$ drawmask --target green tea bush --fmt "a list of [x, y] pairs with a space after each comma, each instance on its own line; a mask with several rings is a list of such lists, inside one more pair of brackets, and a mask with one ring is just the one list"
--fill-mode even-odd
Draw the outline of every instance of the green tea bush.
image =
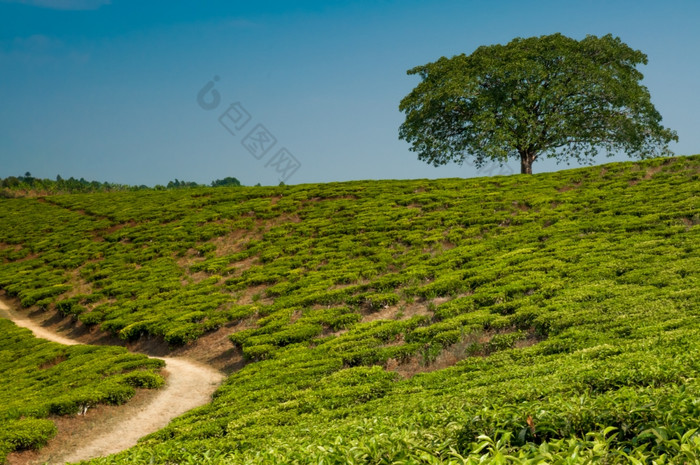
[[[128, 452], [95, 463], [616, 463], [695, 463], [698, 447], [692, 400], [672, 391], [698, 379], [698, 284], [700, 280], [697, 191], [700, 155], [614, 164], [537, 175], [466, 179], [363, 181], [264, 188], [208, 189], [49, 196], [43, 199], [0, 199], [0, 288], [37, 309], [66, 312], [79, 320], [131, 340], [146, 336], [163, 338], [173, 345], [185, 344], [217, 328], [231, 328], [230, 339], [248, 362], [218, 390], [214, 402], [181, 417]], [[379, 372], [395, 364], [405, 379], [383, 379]], [[352, 373], [358, 383], [344, 387], [337, 382]]]
[[56, 435], [57, 431], [56, 427], [52, 421], [44, 419], [23, 418], [15, 420], [4, 420], [0, 425], [0, 459], [3, 463], [8, 452], [17, 451], [39, 449], [47, 444], [46, 443]]
[[145, 388], [157, 388], [165, 383], [158, 371], [164, 364], [160, 359], [149, 360], [146, 356], [131, 354], [121, 347], [65, 346], [36, 338], [26, 329], [18, 327], [10, 321], [0, 319], [0, 449], [5, 455], [0, 456], [0, 462], [4, 461], [6, 454], [15, 450], [38, 449], [56, 434], [56, 427], [48, 415], [72, 415], [99, 404], [123, 404], [135, 394], [134, 387]]

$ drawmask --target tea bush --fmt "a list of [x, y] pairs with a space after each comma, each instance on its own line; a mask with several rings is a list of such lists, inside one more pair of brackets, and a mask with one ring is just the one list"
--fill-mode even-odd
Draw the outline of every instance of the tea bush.
[[366, 181], [290, 186], [103, 193], [48, 196], [40, 199], [0, 199], [0, 288], [36, 309], [60, 312], [128, 340], [151, 336], [181, 346], [219, 327], [231, 328], [230, 341], [248, 360], [217, 392], [213, 402], [177, 419], [130, 450], [92, 463], [696, 463], [699, 456], [697, 393], [700, 318], [699, 155], [598, 166], [537, 175], [468, 179]]
[[0, 463], [4, 462], [7, 453], [17, 450], [37, 449], [45, 445], [56, 433], [56, 428], [49, 415], [73, 415], [84, 411], [99, 404], [123, 404], [135, 394], [134, 388], [159, 388], [165, 382], [158, 372], [164, 364], [161, 360], [150, 359], [145, 356], [131, 354], [121, 347], [65, 346], [34, 337], [29, 330], [18, 327], [10, 321], [0, 319]]

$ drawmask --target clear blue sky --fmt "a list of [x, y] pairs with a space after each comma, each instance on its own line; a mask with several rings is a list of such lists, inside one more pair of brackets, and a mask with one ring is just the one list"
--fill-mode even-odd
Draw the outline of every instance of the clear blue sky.
[[[507, 42], [512, 39], [559, 32], [575, 38], [611, 33], [649, 56], [649, 64], [640, 68], [665, 126], [676, 130], [681, 140], [671, 148], [678, 154], [700, 153], [700, 4], [697, 0], [573, 1], [337, 1], [273, 1], [0, 0], [0, 177], [30, 172], [37, 177], [73, 177], [132, 184], [162, 185], [175, 178], [203, 183], [233, 175], [246, 184], [277, 184], [285, 175], [289, 184], [360, 179], [463, 177], [479, 175], [474, 167], [453, 165], [436, 168], [421, 162], [397, 134], [404, 115], [398, 111], [399, 101], [418, 83], [418, 77], [405, 75], [407, 69], [442, 57], [471, 52], [480, 45]], [[211, 80], [221, 100], [218, 106], [208, 111], [198, 104], [197, 94]], [[265, 154], [261, 150], [271, 145], [245, 136], [260, 123], [277, 142]], [[535, 173], [567, 167], [542, 160], [534, 165]], [[291, 155], [300, 164], [294, 173]], [[202, 100], [213, 105], [211, 92]]]

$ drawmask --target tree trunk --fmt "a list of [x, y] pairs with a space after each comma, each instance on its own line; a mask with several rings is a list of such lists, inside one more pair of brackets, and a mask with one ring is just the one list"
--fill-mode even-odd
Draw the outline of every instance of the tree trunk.
[[536, 153], [524, 151], [520, 151], [521, 161], [521, 174], [532, 174], [532, 165], [537, 157]]

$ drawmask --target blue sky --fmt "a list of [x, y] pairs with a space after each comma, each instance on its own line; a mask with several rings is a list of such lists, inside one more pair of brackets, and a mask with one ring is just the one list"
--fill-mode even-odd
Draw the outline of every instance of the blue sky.
[[[246, 184], [277, 184], [282, 177], [290, 184], [365, 179], [464, 177], [489, 174], [469, 166], [452, 165], [436, 168], [419, 161], [397, 134], [404, 115], [398, 111], [399, 101], [418, 83], [418, 77], [405, 75], [407, 69], [447, 56], [471, 52], [479, 46], [558, 32], [576, 38], [611, 33], [649, 56], [649, 64], [640, 68], [665, 126], [676, 130], [681, 141], [671, 147], [676, 154], [700, 154], [700, 91], [700, 2], [688, 0], [650, 1], [395, 1], [264, 1], [0, 0], [0, 177], [30, 172], [37, 177], [72, 176], [130, 184], [162, 185], [175, 178], [203, 183], [233, 175]], [[211, 81], [220, 103], [214, 107], [210, 91], [199, 105], [198, 92]], [[277, 142], [272, 145], [254, 137], [245, 139], [249, 132], [260, 128]], [[535, 163], [534, 172], [566, 168], [548, 160]], [[520, 168], [514, 160], [509, 169]]]

